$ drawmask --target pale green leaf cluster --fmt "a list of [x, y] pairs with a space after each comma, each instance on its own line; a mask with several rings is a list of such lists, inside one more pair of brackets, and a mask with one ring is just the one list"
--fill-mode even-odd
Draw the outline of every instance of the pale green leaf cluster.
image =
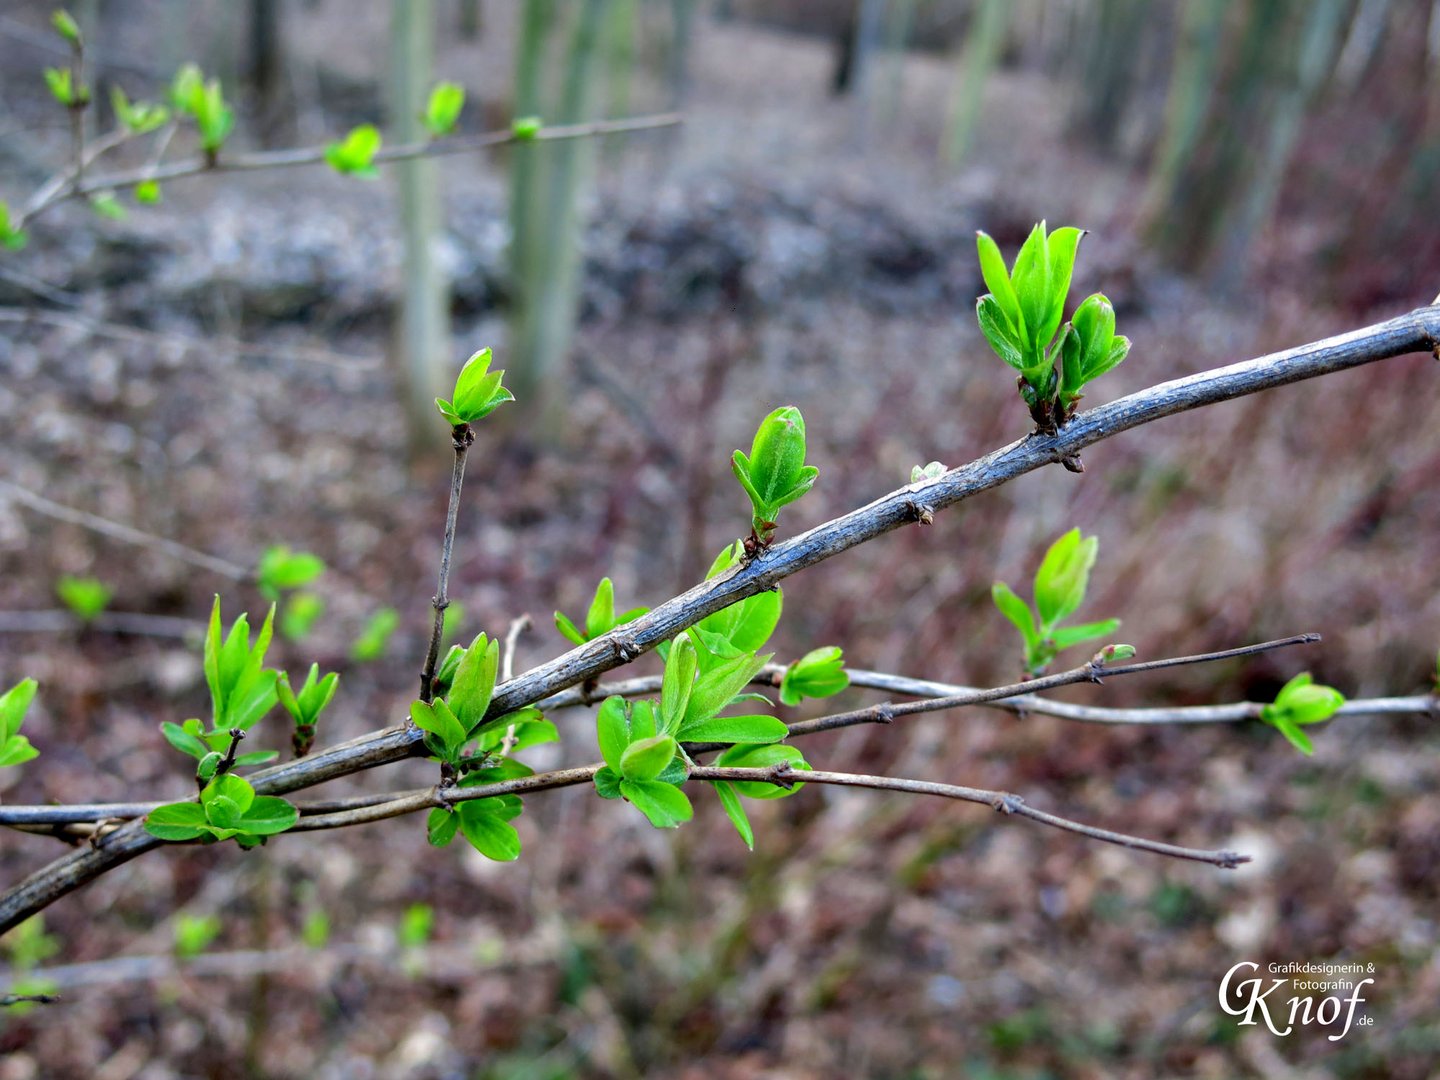
[[0, 696], [0, 767], [20, 765], [37, 757], [40, 753], [31, 744], [27, 737], [19, 733], [27, 712], [37, 690], [37, 681], [28, 677]]
[[325, 571], [326, 565], [320, 557], [308, 552], [296, 552], [284, 545], [273, 545], [266, 549], [259, 561], [256, 571], [256, 580], [262, 595], [271, 600], [277, 600], [283, 591], [297, 589], [309, 584]]
[[826, 646], [811, 651], [788, 666], [783, 676], [779, 695], [782, 703], [789, 706], [798, 705], [805, 698], [826, 698], [839, 693], [849, 686], [850, 680], [843, 667], [843, 651], [837, 646]]
[[598, 584], [587, 612], [583, 629], [561, 611], [554, 611], [554, 619], [557, 630], [568, 640], [577, 645], [582, 645], [648, 613], [648, 608], [636, 607], [617, 614], [615, 608], [613, 583], [609, 577], [604, 577]]
[[1019, 373], [1020, 393], [1042, 430], [1052, 431], [1072, 415], [1084, 385], [1119, 364], [1128, 352], [1129, 340], [1114, 334], [1114, 312], [1107, 298], [1097, 292], [1081, 303], [1071, 321], [1061, 326], [1077, 250], [1083, 231], [1067, 226], [1048, 233], [1043, 221], [1035, 226], [1008, 271], [996, 241], [982, 231], [976, 236], [980, 266], [988, 292], [977, 300], [976, 315], [981, 329], [996, 354]]
[[465, 90], [460, 84], [448, 81], [437, 84], [432, 90], [428, 98], [423, 118], [426, 128], [436, 137], [447, 135], [454, 131], [465, 102]]
[[145, 830], [159, 839], [174, 842], [198, 840], [205, 844], [234, 838], [243, 847], [253, 847], [264, 842], [266, 837], [288, 830], [298, 820], [299, 810], [284, 798], [257, 795], [249, 781], [228, 772], [209, 782], [201, 792], [199, 802], [188, 801], [162, 805], [150, 812], [145, 819]]
[[1310, 673], [1306, 672], [1297, 675], [1284, 685], [1273, 703], [1263, 706], [1260, 720], [1274, 727], [1293, 745], [1307, 756], [1313, 753], [1313, 744], [1310, 737], [1300, 728], [1329, 720], [1345, 702], [1345, 696], [1334, 688], [1314, 683]]
[[56, 582], [56, 594], [66, 608], [84, 622], [91, 622], [106, 609], [112, 595], [112, 590], [96, 578], [64, 575]]
[[767, 545], [775, 530], [780, 509], [797, 500], [810, 490], [818, 475], [818, 468], [806, 464], [806, 434], [804, 418], [797, 407], [785, 406], [772, 411], [757, 429], [749, 455], [738, 449], [732, 454], [732, 470], [749, 498], [752, 506], [752, 538], [763, 545]]
[[216, 79], [206, 80], [200, 68], [193, 64], [185, 64], [178, 72], [170, 87], [170, 103], [178, 115], [187, 116], [195, 123], [204, 152], [213, 157], [223, 145], [234, 127], [235, 115], [225, 99], [220, 81]]
[[992, 589], [992, 599], [1003, 615], [1017, 627], [1024, 640], [1025, 670], [1033, 676], [1044, 671], [1059, 652], [1076, 645], [1112, 634], [1120, 625], [1119, 620], [1111, 619], [1068, 627], [1060, 625], [1078, 610], [1084, 598], [1090, 574], [1098, 553], [1098, 537], [1083, 538], [1076, 527], [1063, 535], [1049, 547], [1034, 580], [1034, 607], [1026, 603], [1004, 582], [996, 582]]
[[510, 390], [502, 385], [504, 370], [488, 371], [493, 356], [490, 348], [482, 348], [469, 358], [459, 374], [451, 400], [436, 398], [437, 409], [452, 426], [474, 423], [487, 416], [502, 404], [516, 400]]
[[325, 161], [339, 174], [371, 179], [378, 177], [379, 173], [372, 160], [382, 146], [382, 137], [375, 125], [366, 123], [355, 127], [341, 140], [329, 143], [325, 149]]

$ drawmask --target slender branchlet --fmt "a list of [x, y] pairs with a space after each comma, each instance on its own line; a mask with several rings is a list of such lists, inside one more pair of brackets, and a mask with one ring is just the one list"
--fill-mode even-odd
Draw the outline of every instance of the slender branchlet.
[[467, 422], [452, 427], [452, 444], [454, 455], [437, 589], [432, 599], [434, 614], [432, 633], [422, 671], [419, 694], [420, 700], [430, 703], [434, 696], [434, 681], [443, 638], [445, 609], [449, 606], [448, 586], [458, 511], [463, 483], [467, 452], [474, 440], [473, 430]]

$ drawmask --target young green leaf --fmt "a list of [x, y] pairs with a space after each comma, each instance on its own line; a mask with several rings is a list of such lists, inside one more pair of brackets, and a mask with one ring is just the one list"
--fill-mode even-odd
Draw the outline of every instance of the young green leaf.
[[526, 142], [535, 140], [544, 126], [541, 118], [533, 116], [528, 117], [516, 118], [512, 123], [512, 137], [518, 142]]
[[378, 129], [372, 124], [362, 124], [350, 130], [342, 140], [327, 144], [325, 151], [325, 159], [337, 173], [370, 179], [378, 177], [379, 173], [372, 161], [382, 145], [382, 137]]
[[[781, 702], [790, 706], [798, 705], [803, 698], [825, 698], [838, 693], [848, 687], [850, 680], [843, 668], [843, 652], [839, 647], [829, 646], [813, 650], [787, 667], [780, 689]], [[736, 740], [758, 742], [767, 740]]]
[[442, 699], [429, 703], [417, 700], [411, 704], [410, 717], [416, 726], [427, 733], [425, 744], [440, 760], [452, 763], [457, 760], [468, 737], [467, 731]]
[[586, 617], [586, 638], [592, 639], [607, 632], [615, 625], [614, 596], [613, 584], [610, 578], [606, 577], [599, 582]]
[[462, 805], [460, 816], [460, 830], [475, 849], [488, 858], [497, 861], [515, 861], [521, 853], [521, 841], [515, 828], [508, 823], [492, 815], [464, 813], [466, 803]]
[[947, 471], [947, 467], [939, 461], [932, 461], [923, 466], [918, 465], [911, 468], [910, 483], [915, 484], [936, 479]]
[[[807, 771], [811, 768], [797, 747], [779, 743], [759, 746], [734, 746], [720, 755], [715, 764], [724, 767], [751, 768], [767, 768], [787, 762], [792, 770]], [[804, 785], [797, 783], [788, 788], [778, 784], [756, 781], [736, 781], [732, 783], [738, 794], [755, 799], [780, 799], [798, 792]]]
[[184, 730], [181, 726], [169, 721], [163, 721], [160, 726], [163, 736], [172, 747], [199, 760], [204, 759], [211, 751], [210, 747], [197, 736]]
[[10, 208], [4, 201], [0, 201], [0, 244], [9, 250], [16, 251], [23, 249], [28, 242], [28, 235], [21, 229], [14, 226]]
[[0, 696], [0, 733], [6, 740], [15, 737], [19, 731], [38, 687], [37, 681], [31, 677], [22, 680]]
[[465, 101], [465, 89], [455, 82], [441, 82], [433, 88], [428, 98], [424, 116], [425, 125], [432, 135], [439, 136], [450, 134], [456, 126]]
[[992, 294], [985, 294], [976, 301], [976, 317], [982, 332], [994, 351], [1008, 365], [1023, 374], [1029, 374], [1034, 367], [1032, 354], [1026, 349], [1017, 332], [1011, 329], [998, 302]]
[[713, 786], [728, 817], [749, 849], [754, 850], [754, 832], [739, 797], [731, 783], [723, 781], [716, 781]]
[[645, 814], [651, 824], [657, 828], [675, 828], [693, 817], [693, 809], [686, 795], [678, 787], [658, 781], [622, 780], [619, 786], [622, 795]]
[[784, 739], [789, 733], [787, 725], [776, 717], [762, 715], [744, 715], [740, 716], [720, 716], [685, 724], [680, 730], [678, 737], [684, 742], [719, 742], [753, 744], [763, 744], [777, 742]]
[[427, 818], [427, 840], [432, 846], [443, 847], [449, 844], [458, 830], [460, 823], [459, 815], [452, 810], [438, 808], [431, 810]]
[[1301, 752], [1309, 756], [1313, 751], [1313, 745], [1309, 737], [1299, 728], [1303, 725], [1316, 724], [1330, 719], [1345, 702], [1344, 696], [1332, 687], [1314, 684], [1311, 675], [1307, 672], [1297, 675], [1284, 685], [1272, 704], [1264, 706], [1261, 711], [1261, 720], [1274, 727]]
[[275, 545], [268, 548], [261, 557], [256, 572], [257, 583], [263, 595], [270, 600], [276, 600], [282, 591], [296, 589], [309, 584], [325, 571], [325, 562], [317, 556], [307, 552], [294, 552], [286, 545]]
[[1043, 323], [1039, 325], [1035, 341], [1040, 348], [1048, 346], [1061, 324], [1065, 302], [1068, 295], [1077, 248], [1085, 231], [1072, 227], [1062, 227], [1049, 234], [1046, 241], [1048, 306]]
[[1089, 573], [1096, 559], [1098, 541], [1097, 537], [1082, 538], [1078, 527], [1064, 534], [1050, 546], [1035, 577], [1035, 599], [1043, 632], [1071, 614], [1082, 604], [1088, 584]]
[[607, 698], [597, 712], [597, 739], [604, 761], [617, 775], [622, 772], [621, 763], [625, 750], [633, 743], [656, 736], [654, 712], [651, 704], [643, 700], [631, 703], [618, 695]]
[[69, 43], [73, 46], [78, 47], [82, 44], [80, 29], [75, 19], [65, 9], [58, 9], [52, 13], [51, 20], [52, 27]]
[[1041, 340], [1039, 330], [1048, 318], [1050, 296], [1049, 291], [1048, 250], [1045, 221], [1035, 225], [1018, 253], [1010, 275], [1027, 333], [1025, 344], [1029, 360], [1027, 367], [1032, 365], [1048, 343], [1048, 339]]
[[474, 733], [489, 707], [495, 684], [499, 661], [499, 641], [489, 641], [482, 632], [471, 643], [460, 662], [446, 698], [450, 708], [467, 733]]
[[674, 738], [666, 735], [660, 735], [632, 742], [621, 755], [619, 772], [626, 781], [647, 781], [657, 779], [677, 754], [678, 747]]
[[1122, 623], [1117, 618], [1102, 621], [1055, 629], [1049, 636], [1057, 651], [1061, 651], [1083, 642], [1105, 637], [1114, 633]]
[[660, 713], [662, 728], [667, 731], [679, 731], [693, 689], [698, 666], [696, 650], [690, 638], [683, 635], [672, 641], [666, 660], [661, 694]]
[[192, 916], [182, 914], [177, 916], [174, 928], [174, 946], [177, 956], [183, 959], [192, 959], [205, 951], [218, 935], [223, 925], [221, 919], [214, 915]]
[[386, 607], [376, 612], [369, 620], [359, 636], [351, 647], [350, 657], [357, 662], [370, 662], [378, 659], [384, 654], [390, 638], [399, 625], [399, 613], [394, 608]]
[[161, 840], [180, 842], [199, 838], [207, 833], [209, 823], [203, 808], [195, 802], [182, 802], [162, 805], [151, 811], [145, 818], [146, 831]]
[[1027, 650], [1032, 648], [1039, 638], [1031, 608], [1004, 582], [996, 582], [992, 587], [992, 598], [997, 608], [1023, 634]]
[[599, 797], [610, 800], [621, 798], [620, 786], [621, 780], [619, 773], [607, 765], [599, 770], [594, 777], [594, 785]]
[[491, 413], [502, 404], [515, 400], [513, 394], [501, 384], [504, 370], [489, 372], [492, 355], [490, 348], [484, 348], [471, 355], [463, 367], [457, 379], [451, 401], [436, 399], [437, 408], [454, 427], [464, 423], [473, 424]]
[[6, 767], [19, 765], [34, 759], [39, 756], [39, 751], [35, 749], [26, 736], [22, 735], [13, 735], [0, 746], [0, 767]]
[[281, 635], [288, 640], [298, 642], [308, 637], [325, 610], [325, 602], [320, 596], [309, 592], [298, 592], [291, 596], [280, 610], [279, 618]]
[[241, 815], [239, 826], [243, 833], [253, 836], [265, 836], [274, 835], [288, 830], [298, 821], [299, 809], [283, 798], [262, 795], [254, 797], [252, 803]]
[[201, 138], [202, 149], [212, 157], [217, 153], [234, 127], [234, 113], [225, 101], [219, 80], [211, 80], [190, 89], [187, 111], [194, 119]]
[[[111, 86], [111, 104], [117, 123], [136, 136], [158, 129], [170, 120], [170, 109], [163, 105], [147, 102], [130, 102], [120, 87]], [[137, 190], [137, 201], [147, 201], [139, 196]]]
[[128, 212], [111, 191], [104, 191], [89, 196], [88, 204], [92, 211], [101, 217], [111, 220], [123, 220], [128, 216]]
[[158, 182], [151, 180], [145, 180], [136, 184], [133, 190], [133, 196], [136, 202], [145, 205], [154, 205], [162, 202], [162, 193]]
[[71, 68], [46, 67], [43, 72], [47, 86], [55, 100], [60, 104], [67, 107], [79, 106], [89, 99], [83, 84], [76, 86]]
[[[752, 654], [744, 654], [723, 662], [698, 678], [686, 704], [681, 727], [687, 727], [711, 719], [724, 709], [770, 659], [772, 653], [757, 657]], [[667, 733], [674, 735], [675, 731], [667, 729]]]
[[1010, 276], [998, 247], [992, 237], [982, 231], [977, 233], [977, 246], [980, 265], [985, 284], [996, 302], [999, 312], [1004, 318], [1010, 340], [1022, 343], [1028, 340], [1026, 326]]

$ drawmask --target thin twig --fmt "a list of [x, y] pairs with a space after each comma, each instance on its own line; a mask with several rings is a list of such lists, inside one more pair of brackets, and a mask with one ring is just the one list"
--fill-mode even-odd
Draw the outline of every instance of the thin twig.
[[504, 642], [501, 665], [501, 682], [508, 682], [514, 678], [514, 662], [517, 644], [520, 636], [531, 628], [532, 624], [531, 616], [527, 613], [520, 616], [512, 621], [508, 629]]
[[[1118, 725], [1177, 725], [1211, 723], [1234, 723], [1258, 719], [1265, 703], [1244, 701], [1217, 705], [1139, 708], [1115, 708], [1075, 704], [1027, 694], [980, 705], [1019, 714], [1047, 715], [1078, 722]], [[973, 693], [975, 688], [858, 669], [847, 669], [853, 687], [882, 690], [916, 697], [940, 698]], [[1440, 699], [1432, 695], [1347, 700], [1334, 714], [1335, 718], [1387, 715], [1424, 715], [1440, 718]]]
[[1030, 807], [1020, 796], [1004, 792], [916, 780], [880, 776], [791, 769], [786, 766], [753, 769], [697, 766], [690, 773], [692, 780], [764, 782], [788, 787], [800, 782], [870, 788], [880, 790], [932, 795], [987, 805], [998, 812], [1023, 817], [1092, 839], [1176, 858], [1206, 863], [1229, 869], [1250, 861], [1250, 857], [1231, 851], [1187, 848], [1088, 825]]
[[0, 492], [47, 516], [84, 527], [119, 540], [158, 551], [233, 580], [244, 582], [253, 579], [253, 572], [236, 564], [185, 545], [85, 511], [76, 510], [54, 502], [8, 480], [0, 479]]
[[[1119, 433], [1171, 415], [1411, 352], [1430, 352], [1440, 344], [1440, 307], [1430, 307], [1332, 338], [1147, 388], [1075, 417], [1054, 435], [1027, 437], [933, 479], [906, 486], [856, 510], [775, 545], [752, 562], [699, 585], [642, 616], [496, 688], [489, 715], [500, 716], [577, 685], [629, 661], [713, 613], [774, 586], [783, 579], [853, 547], [921, 520], [923, 514], [953, 506]], [[162, 844], [134, 821], [99, 841], [94, 847], [70, 853], [35, 872], [0, 895], [0, 933], [109, 870]], [[403, 725], [372, 733], [301, 759], [262, 770], [250, 778], [260, 794], [282, 794], [411, 756], [422, 737], [418, 729]]]
[[[501, 682], [507, 682], [514, 678], [514, 661], [518, 639], [532, 624], [532, 620], [528, 612], [513, 620], [506, 635], [502, 656], [501, 671]], [[498, 758], [507, 758], [514, 749], [517, 725], [512, 723], [508, 725], [497, 754]]]
[[[128, 188], [144, 181], [162, 182], [201, 174], [263, 170], [325, 164], [327, 145], [228, 155], [212, 161], [202, 156], [161, 165], [103, 175], [53, 193], [43, 200], [34, 197], [12, 224], [18, 229], [67, 197], [85, 196], [103, 190]], [[468, 153], [499, 146], [534, 141], [551, 141], [639, 131], [675, 126], [683, 121], [679, 114], [671, 113], [543, 128], [532, 136], [520, 138], [510, 128], [472, 136], [456, 136], [434, 141], [398, 145], [382, 149], [373, 156], [376, 163]]]
[[454, 456], [437, 589], [432, 601], [434, 616], [432, 634], [421, 675], [420, 700], [427, 703], [433, 700], [434, 682], [444, 629], [444, 613], [449, 604], [448, 584], [459, 505], [463, 483], [467, 450], [474, 440], [473, 429], [466, 423], [454, 425], [452, 432]]
[[45, 610], [0, 612], [0, 633], [28, 633], [73, 632], [89, 629], [104, 632], [170, 638], [194, 638], [203, 636], [205, 624], [198, 620], [129, 612], [102, 612], [86, 620], [65, 609]]
[[229, 337], [198, 338], [185, 335], [158, 332], [116, 323], [105, 322], [84, 316], [28, 308], [0, 307], [0, 322], [25, 324], [38, 323], [69, 329], [83, 330], [91, 334], [150, 345], [174, 346], [193, 352], [203, 351], [212, 355], [218, 350], [227, 351], [237, 356], [257, 358], [283, 358], [323, 364], [351, 370], [372, 370], [382, 366], [379, 357], [349, 354], [303, 346], [290, 347], [252, 343]]
[[1177, 666], [1198, 664], [1251, 655], [1290, 646], [1318, 641], [1319, 634], [1304, 634], [1282, 639], [1214, 652], [1110, 667], [1094, 660], [1070, 670], [995, 688], [968, 690], [947, 696], [902, 703], [886, 702], [864, 708], [790, 724], [790, 736], [802, 736], [867, 723], [889, 723], [897, 717], [990, 703], [1084, 682], [1100, 683], [1106, 677], [1127, 675]]
[[6, 1007], [14, 1005], [27, 1003], [36, 1004], [52, 1004], [61, 1001], [61, 996], [54, 994], [7, 994], [0, 994], [0, 1007]]

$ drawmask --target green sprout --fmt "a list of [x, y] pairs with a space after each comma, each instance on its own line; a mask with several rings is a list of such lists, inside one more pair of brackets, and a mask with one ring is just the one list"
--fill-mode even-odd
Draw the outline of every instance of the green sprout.
[[502, 404], [516, 400], [510, 390], [502, 385], [504, 370], [488, 371], [493, 356], [490, 348], [482, 348], [469, 358], [458, 375], [451, 401], [437, 398], [435, 402], [438, 410], [453, 427], [474, 423], [488, 415]]
[[809, 491], [818, 476], [818, 468], [806, 464], [806, 433], [804, 419], [799, 409], [793, 406], [784, 406], [773, 411], [763, 420], [754, 437], [749, 455], [738, 449], [732, 454], [732, 470], [752, 503], [751, 533], [745, 542], [746, 554], [751, 557], [770, 544], [774, 534], [780, 509], [797, 500]]
[[1078, 644], [1107, 636], [1120, 626], [1119, 620], [1111, 619], [1069, 627], [1059, 625], [1081, 607], [1088, 585], [1089, 575], [1098, 554], [1097, 537], [1083, 538], [1076, 527], [1063, 535], [1049, 547], [1034, 580], [1034, 610], [1004, 582], [995, 582], [991, 596], [1000, 612], [1015, 625], [1024, 639], [1024, 664], [1026, 672], [1033, 677], [1042, 673], [1059, 652]]
[[1346, 701], [1344, 695], [1334, 688], [1314, 683], [1310, 673], [1305, 672], [1297, 675], [1284, 685], [1273, 703], [1262, 706], [1260, 720], [1276, 729], [1297, 749], [1307, 756], [1313, 754], [1313, 743], [1301, 727], [1328, 721]]
[[976, 315], [982, 332], [999, 357], [1018, 372], [1018, 389], [1040, 431], [1051, 434], [1071, 418], [1085, 384], [1119, 364], [1128, 352], [1129, 340], [1114, 334], [1114, 310], [1104, 295], [1094, 294], [1081, 303], [1070, 323], [1061, 325], [1082, 230], [1066, 226], [1047, 234], [1044, 221], [1035, 226], [1008, 271], [995, 240], [983, 232], [977, 234], [979, 261], [988, 292], [977, 300]]

